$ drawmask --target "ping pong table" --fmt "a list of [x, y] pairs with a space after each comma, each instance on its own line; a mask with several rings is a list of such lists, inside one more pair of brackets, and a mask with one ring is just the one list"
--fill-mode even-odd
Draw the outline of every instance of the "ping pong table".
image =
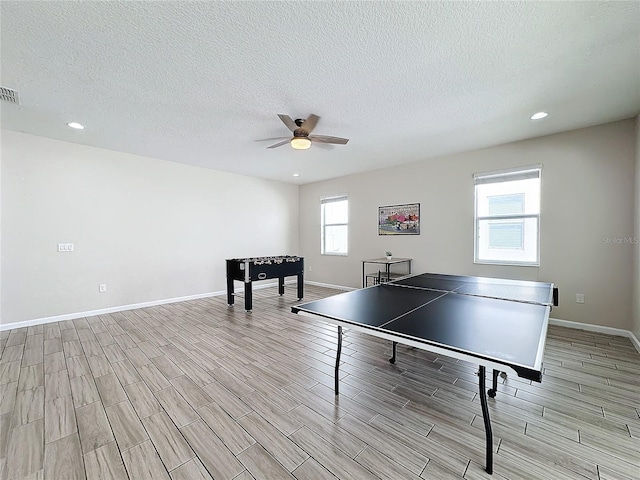
[[[292, 312], [325, 320], [338, 326], [338, 338], [335, 368], [335, 394], [339, 395], [339, 370], [343, 331], [343, 327], [375, 336], [393, 342], [393, 354], [389, 361], [395, 364], [397, 343], [479, 364], [479, 394], [485, 429], [486, 449], [486, 472], [493, 473], [493, 438], [486, 396], [495, 397], [497, 390], [497, 378], [500, 373], [513, 372], [522, 378], [540, 382], [542, 375], [542, 363], [550, 310], [557, 302], [557, 290], [552, 283], [426, 273], [407, 276], [390, 282], [344, 293], [292, 307]], [[487, 393], [485, 383], [486, 369], [492, 369], [492, 387]]]

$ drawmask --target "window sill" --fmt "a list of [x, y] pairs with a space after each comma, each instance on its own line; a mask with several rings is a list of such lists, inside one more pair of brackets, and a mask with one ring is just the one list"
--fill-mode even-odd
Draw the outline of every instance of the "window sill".
[[474, 260], [474, 264], [481, 265], [488, 265], [507, 266], [530, 267], [540, 267], [540, 262], [534, 263], [510, 262], [500, 261], [478, 260]]

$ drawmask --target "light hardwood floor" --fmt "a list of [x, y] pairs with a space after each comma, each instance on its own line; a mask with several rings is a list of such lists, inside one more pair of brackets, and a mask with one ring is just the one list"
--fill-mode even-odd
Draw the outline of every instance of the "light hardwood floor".
[[[296, 302], [294, 288], [289, 287], [282, 298], [275, 287], [255, 291], [253, 314], [244, 312], [241, 299], [229, 309], [223, 296], [0, 332], [0, 477], [4, 479], [235, 479], [300, 480], [347, 479], [546, 479], [605, 480], [640, 479], [640, 357], [628, 339], [556, 327], [549, 328], [543, 382], [539, 385], [510, 376], [500, 385], [497, 398], [488, 400], [494, 431], [495, 470], [492, 477], [484, 472], [484, 431], [477, 391], [477, 366], [401, 346], [396, 366], [388, 363], [389, 343], [346, 330], [343, 346], [340, 397], [332, 392], [337, 327], [289, 313]], [[337, 293], [327, 288], [306, 285], [305, 301]]]

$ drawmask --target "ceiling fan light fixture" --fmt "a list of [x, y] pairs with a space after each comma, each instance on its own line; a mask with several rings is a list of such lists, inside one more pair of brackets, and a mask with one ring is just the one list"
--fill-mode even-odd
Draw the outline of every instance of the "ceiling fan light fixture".
[[295, 149], [302, 150], [310, 148], [311, 144], [311, 140], [305, 137], [295, 137], [290, 140], [291, 147]]

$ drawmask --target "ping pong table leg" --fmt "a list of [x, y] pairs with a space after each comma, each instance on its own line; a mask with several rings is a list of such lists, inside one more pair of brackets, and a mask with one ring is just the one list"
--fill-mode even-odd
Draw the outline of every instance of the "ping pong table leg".
[[482, 410], [485, 429], [486, 453], [486, 471], [489, 475], [493, 473], [493, 440], [492, 431], [486, 397], [485, 382], [486, 371], [484, 366], [479, 366], [479, 390], [481, 406]]
[[393, 351], [392, 356], [389, 360], [390, 363], [395, 364], [396, 361], [397, 345], [398, 342], [393, 342]]
[[492, 382], [492, 388], [488, 390], [487, 394], [488, 393], [489, 397], [493, 398], [496, 396], [497, 390], [497, 379], [500, 372], [499, 370], [495, 369], [493, 369]]
[[339, 368], [341, 351], [343, 331], [342, 326], [338, 326], [338, 338], [337, 351], [335, 369], [335, 395], [338, 396], [339, 394]]

